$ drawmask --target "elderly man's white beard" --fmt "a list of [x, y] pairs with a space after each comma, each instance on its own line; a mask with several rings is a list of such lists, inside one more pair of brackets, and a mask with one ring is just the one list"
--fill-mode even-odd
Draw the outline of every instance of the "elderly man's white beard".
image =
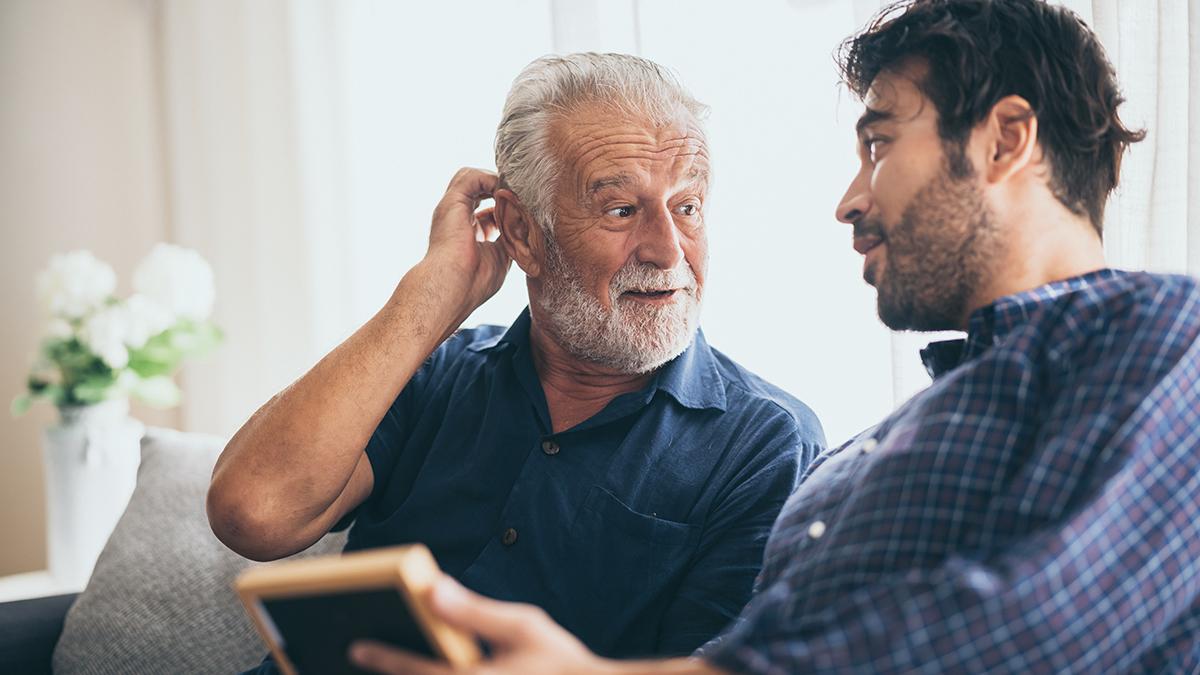
[[[578, 270], [566, 260], [552, 237], [547, 237], [546, 274], [538, 304], [549, 324], [548, 330], [563, 348], [576, 357], [625, 374], [638, 374], [651, 371], [680, 355], [690, 344], [698, 327], [701, 303], [697, 281], [693, 271], [686, 261], [674, 270], [665, 271], [649, 264], [628, 263], [615, 274], [609, 289], [612, 309], [607, 309], [585, 290]], [[622, 292], [651, 289], [681, 288], [675, 301], [665, 305], [654, 305], [621, 298]]]

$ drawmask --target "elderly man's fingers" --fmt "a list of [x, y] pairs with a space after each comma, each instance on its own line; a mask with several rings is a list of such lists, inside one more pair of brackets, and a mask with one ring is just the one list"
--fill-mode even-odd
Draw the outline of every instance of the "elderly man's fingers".
[[363, 669], [387, 675], [451, 675], [452, 671], [449, 666], [373, 641], [364, 640], [353, 643], [350, 648], [349, 655], [351, 662]]
[[498, 177], [494, 172], [475, 168], [462, 168], [454, 176], [448, 185], [444, 199], [463, 204], [473, 211], [482, 200], [492, 196], [498, 182]]
[[535, 606], [494, 600], [468, 590], [450, 577], [444, 575], [433, 588], [432, 603], [435, 612], [448, 623], [462, 630], [480, 636], [495, 647], [502, 649], [528, 643], [539, 637], [561, 629], [540, 609]]
[[495, 241], [500, 235], [500, 230], [495, 217], [494, 208], [490, 207], [478, 211], [475, 215], [478, 225], [476, 235], [477, 241]]

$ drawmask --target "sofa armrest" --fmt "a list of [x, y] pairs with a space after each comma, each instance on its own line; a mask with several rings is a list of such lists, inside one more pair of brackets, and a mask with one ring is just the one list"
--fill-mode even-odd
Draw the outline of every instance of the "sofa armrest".
[[52, 656], [67, 613], [79, 594], [66, 594], [54, 596], [0, 603], [0, 673], [51, 673]]

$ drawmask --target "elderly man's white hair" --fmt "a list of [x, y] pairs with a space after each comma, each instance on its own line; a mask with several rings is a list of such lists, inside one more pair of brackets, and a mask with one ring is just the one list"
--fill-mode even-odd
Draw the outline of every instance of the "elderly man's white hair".
[[496, 163], [501, 185], [513, 191], [537, 223], [550, 233], [554, 223], [552, 206], [555, 181], [563, 169], [550, 146], [549, 131], [554, 122], [582, 108], [598, 104], [638, 120], [646, 120], [657, 126], [677, 120], [680, 112], [689, 113], [699, 128], [709, 108], [692, 97], [666, 68], [646, 59], [624, 54], [577, 53], [563, 56], [547, 56], [535, 60], [517, 76], [507, 98], [495, 140]]

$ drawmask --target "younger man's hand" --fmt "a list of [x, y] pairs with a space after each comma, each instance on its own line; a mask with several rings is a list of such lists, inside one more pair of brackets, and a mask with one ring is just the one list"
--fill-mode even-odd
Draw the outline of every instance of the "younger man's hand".
[[444, 575], [432, 591], [433, 611], [448, 623], [488, 642], [492, 651], [492, 658], [466, 670], [453, 670], [450, 666], [378, 643], [358, 642], [351, 646], [351, 659], [357, 666], [374, 672], [390, 674], [448, 675], [452, 673], [532, 675], [605, 673], [610, 670], [603, 661], [591, 653], [573, 636], [555, 623], [539, 608], [529, 605], [497, 601], [476, 594], [464, 588], [451, 578]]

